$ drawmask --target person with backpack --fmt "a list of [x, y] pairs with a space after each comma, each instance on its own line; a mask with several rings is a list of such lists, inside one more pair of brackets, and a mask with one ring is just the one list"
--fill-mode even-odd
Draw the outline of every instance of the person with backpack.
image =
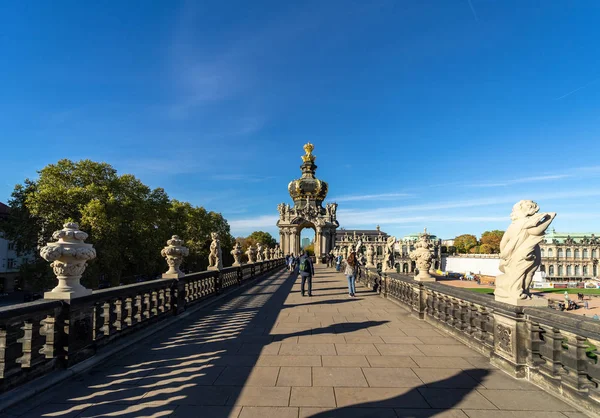
[[302, 250], [299, 259], [299, 273], [301, 277], [301, 294], [304, 298], [305, 294], [305, 282], [308, 281], [308, 296], [311, 297], [312, 295], [312, 278], [314, 275], [314, 267], [312, 261], [308, 255], [308, 254], [303, 251]]
[[336, 271], [339, 272], [340, 272], [341, 268], [342, 256], [340, 255], [338, 255], [336, 259]]
[[347, 276], [349, 293], [349, 297], [355, 297], [355, 286], [356, 278], [358, 270], [358, 263], [355, 251], [352, 251], [348, 257], [346, 264], [346, 268], [344, 274]]

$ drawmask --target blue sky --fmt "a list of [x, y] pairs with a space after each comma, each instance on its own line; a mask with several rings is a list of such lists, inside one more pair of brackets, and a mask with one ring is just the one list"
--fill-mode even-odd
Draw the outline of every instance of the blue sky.
[[372, 228], [379, 223], [385, 232], [401, 236], [425, 228], [441, 237], [506, 228], [513, 203], [521, 199], [536, 199], [542, 210], [559, 212], [553, 226], [559, 231], [600, 231], [600, 51], [600, 3], [596, 1], [459, 0], [415, 1], [328, 1], [176, 2], [5, 2], [0, 7], [0, 136], [0, 201], [7, 201], [15, 184], [61, 158], [103, 160], [155, 187], [164, 187], [170, 196], [223, 213], [237, 237], [261, 229], [276, 234], [277, 203], [289, 201], [287, 182], [299, 176], [303, 143], [315, 143], [319, 178], [330, 183], [329, 199], [339, 202], [338, 219], [345, 228]]

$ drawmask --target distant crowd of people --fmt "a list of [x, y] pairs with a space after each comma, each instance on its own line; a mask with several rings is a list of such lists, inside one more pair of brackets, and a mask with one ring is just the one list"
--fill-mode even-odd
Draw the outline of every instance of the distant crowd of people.
[[[293, 273], [298, 268], [298, 273], [301, 278], [301, 295], [304, 296], [312, 297], [312, 279], [315, 274], [313, 262], [308, 254], [302, 250], [297, 258], [293, 253], [285, 255], [287, 270]], [[352, 298], [356, 297], [356, 288], [355, 284], [357, 278], [360, 273], [360, 263], [354, 250], [348, 256], [344, 272], [348, 281], [348, 295]], [[328, 268], [335, 268], [337, 272], [341, 271], [343, 257], [341, 255], [335, 256], [331, 252], [324, 257], [324, 261]]]

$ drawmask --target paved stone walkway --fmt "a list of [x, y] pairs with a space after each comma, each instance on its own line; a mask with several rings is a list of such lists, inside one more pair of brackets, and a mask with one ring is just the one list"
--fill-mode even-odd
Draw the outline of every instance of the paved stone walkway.
[[345, 277], [328, 269], [318, 267], [312, 298], [300, 296], [298, 279], [286, 272], [279, 273], [179, 323], [172, 329], [159, 333], [134, 350], [115, 357], [111, 362], [66, 382], [7, 412], [6, 417], [226, 417], [249, 418], [349, 417], [540, 418], [578, 418], [584, 416], [562, 402], [529, 384], [511, 378], [490, 366], [485, 358], [425, 323], [410, 317], [405, 310], [361, 287], [355, 300], [348, 298]]

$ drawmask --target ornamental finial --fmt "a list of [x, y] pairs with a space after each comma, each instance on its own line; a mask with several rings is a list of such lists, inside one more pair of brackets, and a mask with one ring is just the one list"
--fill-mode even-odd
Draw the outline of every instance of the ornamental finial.
[[312, 152], [314, 149], [314, 145], [309, 142], [308, 143], [304, 145], [303, 150], [304, 148], [306, 155], [302, 156], [302, 160], [305, 162], [314, 162], [316, 158], [313, 154], [312, 156]]

